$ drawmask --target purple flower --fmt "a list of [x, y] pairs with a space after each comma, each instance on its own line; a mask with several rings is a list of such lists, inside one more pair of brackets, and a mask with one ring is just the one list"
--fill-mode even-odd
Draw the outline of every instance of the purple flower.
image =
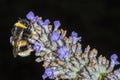
[[56, 70], [51, 68], [47, 68], [46, 67], [45, 72], [42, 76], [43, 79], [45, 80], [45, 78], [49, 77], [50, 79], [54, 79], [54, 78], [56, 71]]
[[40, 43], [36, 42], [35, 41], [33, 49], [37, 52], [35, 53], [38, 53], [42, 50], [44, 50], [44, 48]]
[[63, 39], [63, 36], [61, 35], [60, 34], [58, 31], [54, 31], [51, 35], [50, 37], [51, 41], [58, 41], [59, 39]]
[[34, 14], [31, 10], [26, 16], [28, 20], [32, 21], [33, 22], [38, 21], [39, 17], [34, 15]]
[[31, 11], [26, 15], [26, 16], [28, 20], [33, 20], [35, 17], [34, 13]]
[[81, 37], [77, 37], [78, 35], [74, 30], [71, 35], [72, 37], [72, 43], [75, 44], [78, 42], [76, 41], [81, 41]]
[[48, 34], [49, 33], [48, 26], [50, 24], [50, 20], [48, 19], [46, 19], [43, 23], [43, 21], [39, 19], [38, 22], [45, 30]]
[[71, 35], [73, 36], [71, 37], [77, 37], [78, 35], [74, 30]]
[[113, 61], [114, 61], [116, 65], [120, 64], [118, 60], [117, 62], [118, 56], [116, 54], [112, 54], [110, 58], [112, 62]]
[[62, 59], [63, 58], [67, 58], [70, 52], [69, 51], [66, 46], [62, 46], [61, 48], [57, 50], [58, 54], [59, 54], [59, 58]]
[[111, 59], [116, 60], [118, 59], [118, 56], [116, 54], [112, 54], [111, 57]]
[[54, 21], [54, 28], [55, 26], [54, 31], [55, 31], [61, 26], [60, 21]]

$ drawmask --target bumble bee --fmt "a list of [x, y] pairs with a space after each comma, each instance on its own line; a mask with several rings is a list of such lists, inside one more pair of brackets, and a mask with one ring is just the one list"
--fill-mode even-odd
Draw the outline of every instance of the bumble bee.
[[14, 27], [15, 26], [12, 30], [11, 33], [12, 31], [13, 40], [12, 38], [12, 43], [11, 43], [13, 47], [13, 56], [16, 57], [18, 55], [24, 57], [24, 56], [28, 56], [29, 55], [32, 50], [33, 52], [32, 47], [31, 49], [27, 39], [28, 37], [29, 34], [30, 36], [30, 27], [31, 27], [29, 22], [26, 20], [20, 20], [16, 23], [15, 23]]

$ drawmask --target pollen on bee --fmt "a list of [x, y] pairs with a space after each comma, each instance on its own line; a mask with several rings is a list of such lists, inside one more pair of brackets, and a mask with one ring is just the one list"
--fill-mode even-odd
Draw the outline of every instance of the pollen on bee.
[[26, 29], [27, 27], [23, 24], [19, 22], [18, 22], [14, 24], [16, 25], [15, 26]]

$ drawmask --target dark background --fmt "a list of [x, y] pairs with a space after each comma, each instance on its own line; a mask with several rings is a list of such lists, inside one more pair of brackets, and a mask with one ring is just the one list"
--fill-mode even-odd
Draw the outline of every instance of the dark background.
[[[116, 53], [120, 57], [120, 8], [120, 4], [119, 0], [92, 0], [0, 0], [0, 50], [0, 76], [0, 80], [42, 80], [41, 75], [43, 74], [44, 70], [42, 67], [42, 63], [37, 63], [34, 61], [35, 57], [34, 54], [28, 57], [24, 58], [18, 57], [15, 59], [12, 54], [12, 47], [9, 42], [9, 38], [11, 34], [10, 31], [14, 24], [18, 19], [19, 17], [21, 18], [25, 18], [27, 13], [32, 10], [36, 15], [42, 16], [44, 20], [45, 19], [49, 18], [52, 22], [55, 20], [60, 20], [62, 24], [61, 28], [66, 29], [69, 33], [66, 35], [70, 35], [73, 30], [77, 32], [78, 32], [79, 36], [82, 36], [82, 44], [83, 50], [88, 44], [91, 45], [91, 48], [98, 48], [98, 52], [99, 56], [101, 54], [109, 59], [111, 54]], [[118, 65], [116, 68], [119, 67]]]

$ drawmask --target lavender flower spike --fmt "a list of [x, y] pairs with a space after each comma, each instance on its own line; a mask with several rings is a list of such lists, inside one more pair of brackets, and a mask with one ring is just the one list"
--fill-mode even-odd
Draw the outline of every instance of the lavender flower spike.
[[[110, 60], [109, 60], [101, 55], [97, 58], [97, 53], [98, 53], [96, 49], [91, 49], [89, 45], [84, 50], [83, 52], [82, 48], [82, 44], [80, 43], [81, 39], [75, 31], [72, 32], [70, 37], [67, 37], [66, 34], [67, 30], [59, 29], [59, 28], [61, 25], [60, 21], [57, 20], [53, 22], [53, 24], [49, 25], [50, 23], [49, 19], [46, 19], [44, 22], [40, 17], [33, 15], [35, 14], [31, 11], [26, 15], [27, 19], [21, 19], [17, 21], [21, 23], [21, 24], [25, 24], [27, 28], [26, 30], [20, 29], [18, 28], [20, 27], [14, 27], [12, 31], [12, 37], [10, 37], [10, 43], [12, 44], [13, 48], [13, 55], [17, 55], [23, 57], [24, 57], [24, 53], [26, 56], [26, 52], [28, 55], [28, 52], [35, 51], [35, 53], [34, 53], [37, 59], [34, 60], [37, 62], [39, 62], [44, 61], [43, 66], [45, 69], [45, 71], [43, 75], [42, 76], [43, 80], [44, 80], [47, 78], [55, 80], [63, 80], [67, 79], [68, 80], [120, 80], [120, 69], [118, 70], [113, 71], [114, 67], [120, 63], [117, 59], [118, 59], [118, 56], [115, 54], [111, 55]], [[54, 26], [54, 29], [52, 29], [52, 26]], [[20, 33], [23, 32], [23, 34]], [[24, 47], [25, 45], [25, 49]]]

